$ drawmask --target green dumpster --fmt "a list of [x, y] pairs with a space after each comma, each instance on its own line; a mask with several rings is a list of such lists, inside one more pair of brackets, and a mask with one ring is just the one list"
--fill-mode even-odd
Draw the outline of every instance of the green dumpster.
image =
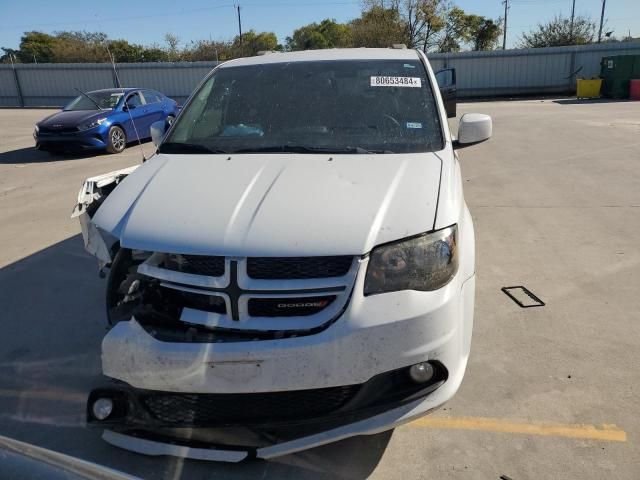
[[628, 98], [629, 94], [629, 81], [632, 79], [640, 79], [640, 55], [620, 55], [616, 56], [603, 57], [601, 61], [601, 77], [603, 80], [603, 84], [601, 92], [603, 96], [611, 98]]

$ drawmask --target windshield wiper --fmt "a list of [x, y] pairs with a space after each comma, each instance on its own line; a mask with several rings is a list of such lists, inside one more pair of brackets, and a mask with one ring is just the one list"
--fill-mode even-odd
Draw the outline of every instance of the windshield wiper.
[[212, 148], [202, 144], [185, 143], [175, 142], [170, 142], [166, 143], [162, 143], [158, 150], [161, 153], [170, 153], [177, 154], [181, 153], [190, 154], [202, 153], [225, 154], [230, 153], [222, 149]]
[[98, 102], [86, 93], [75, 87], [73, 88], [91, 101], [91, 102], [95, 104], [98, 109], [98, 110], [102, 110]]
[[250, 153], [273, 152], [298, 153], [314, 153], [337, 154], [367, 154], [390, 153], [394, 153], [386, 150], [370, 150], [359, 147], [321, 147], [287, 144], [280, 145], [249, 148], [236, 150], [232, 153]]

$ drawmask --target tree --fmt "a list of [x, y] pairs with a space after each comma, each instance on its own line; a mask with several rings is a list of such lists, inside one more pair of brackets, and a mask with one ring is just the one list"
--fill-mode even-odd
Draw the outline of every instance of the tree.
[[19, 50], [9, 48], [1, 47], [4, 52], [4, 53], [0, 58], [0, 63], [11, 63], [14, 58], [16, 59], [15, 61], [19, 60], [18, 59]]
[[271, 32], [262, 32], [258, 33], [254, 30], [250, 30], [242, 34], [242, 49], [240, 46], [240, 37], [236, 36], [233, 41], [232, 47], [236, 56], [253, 56], [262, 51], [282, 50], [283, 46], [279, 45], [275, 33]]
[[361, 17], [350, 22], [352, 43], [354, 47], [374, 47], [383, 48], [391, 46], [393, 44], [407, 44], [408, 40], [406, 36], [405, 26], [397, 9], [378, 6], [373, 6], [362, 13]]
[[442, 31], [446, 24], [446, 15], [448, 7], [444, 0], [423, 0], [417, 2], [414, 9], [415, 13], [411, 14], [410, 1], [405, 2], [406, 8], [408, 12], [407, 25], [409, 38], [414, 39], [410, 42], [417, 46], [421, 46], [425, 54], [437, 45], [437, 35]]
[[19, 47], [16, 56], [19, 62], [24, 63], [32, 63], [36, 62], [45, 63], [53, 62], [56, 40], [54, 36], [45, 33], [34, 31], [29, 32], [25, 32], [21, 39]]
[[365, 0], [365, 11], [377, 8], [395, 11], [397, 16], [397, 21], [404, 31], [403, 42], [410, 48], [420, 48], [425, 52], [431, 50], [437, 43], [437, 34], [445, 27], [446, 19], [446, 14], [449, 8], [446, 0]]
[[184, 48], [181, 54], [184, 61], [225, 61], [233, 58], [233, 54], [232, 43], [223, 41], [201, 40], [199, 41], [193, 42], [188, 46]]
[[175, 35], [167, 32], [164, 36], [164, 40], [167, 46], [167, 52], [169, 61], [176, 61], [179, 59], [180, 55], [178, 47], [179, 47], [180, 39]]
[[538, 24], [537, 29], [530, 31], [527, 35], [523, 33], [518, 46], [522, 48], [536, 48], [571, 45], [578, 45], [592, 43], [594, 39], [596, 31], [596, 24], [589, 17], [581, 16], [576, 16], [572, 28], [571, 19], [557, 15], [552, 20], [545, 24]]
[[135, 44], [131, 44], [125, 40], [112, 40], [107, 42], [110, 51], [114, 58], [115, 62], [125, 63], [130, 62], [141, 62], [146, 60], [144, 54], [146, 49], [141, 45]]
[[159, 62], [168, 61], [168, 55], [166, 51], [156, 44], [149, 47], [145, 47], [142, 52], [141, 61], [146, 62]]
[[438, 52], [455, 52], [459, 51], [461, 47], [461, 43], [468, 42], [471, 38], [471, 33], [468, 16], [460, 7], [453, 7], [447, 12], [446, 19], [446, 23], [438, 42]]
[[468, 30], [466, 33], [473, 50], [493, 50], [497, 44], [502, 33], [501, 20], [496, 21], [477, 15], [467, 15], [466, 21]]
[[304, 50], [345, 47], [350, 46], [351, 38], [351, 32], [348, 25], [338, 23], [333, 19], [325, 19], [320, 24], [314, 23], [296, 29], [291, 37], [287, 37], [286, 44], [288, 50]]
[[100, 32], [70, 31], [55, 32], [54, 57], [52, 61], [65, 63], [88, 62], [104, 62], [109, 61], [109, 57], [106, 47], [107, 34]]

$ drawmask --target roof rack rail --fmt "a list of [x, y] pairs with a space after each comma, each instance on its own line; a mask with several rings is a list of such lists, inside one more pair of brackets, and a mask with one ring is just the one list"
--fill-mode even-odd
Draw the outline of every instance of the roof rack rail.
[[392, 44], [390, 48], [395, 49], [407, 49], [407, 46], [404, 44], [399, 43], [397, 44]]

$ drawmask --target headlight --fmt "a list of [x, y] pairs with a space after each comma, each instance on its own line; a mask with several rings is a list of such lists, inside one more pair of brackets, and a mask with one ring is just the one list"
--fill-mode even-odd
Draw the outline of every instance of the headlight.
[[39, 128], [38, 124], [35, 124], [34, 129], [34, 131], [36, 134], [39, 133]]
[[457, 237], [457, 224], [441, 230], [375, 248], [371, 253], [366, 276], [364, 290], [365, 295], [404, 290], [432, 291], [440, 288], [447, 284], [457, 272], [458, 266]]
[[79, 130], [86, 130], [97, 127], [98, 126], [105, 122], [108, 118], [104, 117], [93, 121], [89, 123], [79, 125]]

